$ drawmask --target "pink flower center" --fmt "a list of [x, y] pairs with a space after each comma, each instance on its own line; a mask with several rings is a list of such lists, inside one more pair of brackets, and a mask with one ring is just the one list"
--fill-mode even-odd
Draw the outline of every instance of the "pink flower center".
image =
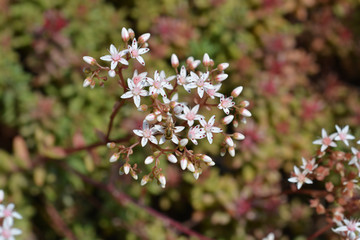
[[212, 126], [213, 125], [207, 124], [204, 126], [205, 131], [207, 132], [211, 132]]
[[131, 50], [131, 55], [135, 58], [139, 56], [138, 49], [133, 49], [135, 50]]
[[197, 86], [199, 87], [203, 87], [204, 83], [205, 82], [201, 79], [200, 78], [197, 82]]
[[9, 229], [3, 229], [2, 236], [6, 239], [10, 238], [12, 235]]
[[356, 155], [357, 159], [360, 160], [360, 152], [357, 152]]
[[179, 84], [182, 85], [186, 83], [186, 78], [181, 76], [179, 76], [178, 79]]
[[350, 222], [349, 225], [347, 225], [348, 230], [351, 232], [355, 232], [356, 230], [356, 224], [354, 222]]
[[209, 96], [214, 96], [215, 92], [215, 90], [213, 89], [209, 89], [208, 88], [207, 93]]
[[144, 129], [143, 131], [143, 135], [144, 137], [149, 139], [152, 135], [152, 133], [150, 129]]
[[191, 111], [186, 114], [186, 119], [190, 120], [194, 120], [195, 119], [195, 115], [197, 115]]
[[154, 81], [154, 87], [158, 89], [162, 88], [161, 87], [161, 82], [159, 81]]
[[341, 140], [346, 140], [346, 134], [342, 133], [340, 133], [339, 136]]
[[326, 137], [322, 139], [323, 144], [327, 146], [329, 146], [330, 145], [332, 141], [330, 137]]
[[4, 216], [6, 217], [10, 217], [12, 215], [12, 211], [7, 209], [5, 209], [4, 212]]
[[221, 101], [221, 106], [224, 108], [228, 108], [232, 106], [232, 101], [228, 98], [225, 99]]
[[140, 94], [142, 89], [140, 87], [136, 86], [135, 86], [132, 91], [132, 93], [136, 96]]
[[299, 174], [298, 177], [298, 181], [302, 183], [305, 182], [305, 175], [303, 174]]
[[112, 59], [115, 61], [119, 61], [121, 58], [121, 56], [117, 54], [113, 56], [112, 55]]
[[307, 163], [306, 168], [308, 170], [311, 172], [313, 169], [313, 164], [311, 163]]

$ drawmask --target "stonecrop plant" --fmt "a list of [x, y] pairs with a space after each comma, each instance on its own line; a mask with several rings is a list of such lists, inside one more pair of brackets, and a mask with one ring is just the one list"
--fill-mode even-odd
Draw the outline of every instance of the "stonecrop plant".
[[[324, 128], [322, 131], [322, 136], [317, 140], [313, 141], [313, 144], [320, 145], [320, 149], [318, 150], [316, 155], [308, 159], [302, 158], [302, 164], [300, 167], [294, 166], [294, 171], [288, 181], [296, 184], [299, 193], [310, 195], [313, 199], [310, 200], [310, 206], [316, 209], [317, 214], [325, 214], [328, 225], [323, 228], [326, 229], [332, 228], [333, 232], [339, 234], [342, 239], [347, 239], [351, 240], [360, 239], [360, 221], [353, 217], [352, 214], [359, 210], [359, 199], [356, 191], [360, 189], [358, 183], [360, 175], [360, 153], [359, 148], [351, 145], [351, 141], [356, 138], [349, 133], [349, 125], [342, 128], [336, 125], [336, 132], [329, 135]], [[316, 184], [316, 190], [312, 189], [301, 189], [304, 184]], [[360, 139], [357, 143], [360, 144]], [[315, 180], [321, 183], [316, 183]]]
[[22, 219], [22, 217], [19, 213], [14, 210], [15, 206], [12, 202], [7, 205], [4, 204], [4, 199], [5, 195], [3, 190], [0, 190], [0, 224], [1, 222], [0, 231], [0, 240], [14, 240], [16, 236], [21, 234], [22, 232], [21, 230], [13, 227], [14, 223], [14, 219]]
[[242, 133], [230, 131], [240, 123], [246, 123], [246, 117], [250, 117], [252, 113], [247, 109], [249, 102], [245, 100], [237, 100], [243, 89], [241, 85], [231, 91], [231, 96], [227, 96], [220, 92], [223, 82], [229, 77], [224, 71], [229, 67], [228, 62], [216, 65], [206, 52], [202, 61], [196, 60], [192, 57], [187, 58], [185, 65], [181, 65], [177, 56], [173, 53], [170, 62], [176, 74], [170, 76], [162, 70], [157, 70], [152, 74], [145, 72], [139, 72], [135, 69], [131, 78], [125, 80], [123, 72], [134, 60], [145, 66], [143, 55], [150, 51], [147, 41], [151, 37], [148, 32], [136, 38], [133, 29], [122, 28], [121, 34], [125, 49], [118, 49], [111, 43], [108, 55], [99, 58], [106, 62], [110, 62], [110, 67], [101, 65], [97, 60], [89, 56], [84, 56], [83, 60], [93, 67], [87, 70], [89, 76], [83, 81], [83, 86], [94, 88], [97, 84], [103, 86], [110, 76], [111, 80], [118, 76], [120, 102], [116, 107], [113, 115], [125, 104], [133, 104], [136, 110], [144, 113], [142, 125], [137, 129], [130, 129], [133, 137], [128, 140], [128, 144], [120, 144], [114, 141], [107, 144], [108, 148], [114, 150], [109, 162], [121, 161], [119, 174], [130, 174], [136, 181], [141, 170], [130, 160], [135, 148], [149, 148], [152, 153], [143, 160], [146, 165], [152, 164], [151, 172], [142, 176], [141, 185], [144, 185], [150, 181], [156, 179], [163, 189], [166, 185], [166, 178], [159, 162], [165, 159], [174, 164], [179, 162], [181, 169], [191, 171], [196, 179], [198, 179], [204, 166], [214, 166], [215, 164], [211, 157], [203, 153], [193, 151], [193, 145], [198, 145], [198, 141], [208, 141], [211, 145], [215, 138], [219, 138], [222, 146], [221, 155], [224, 156], [228, 152], [231, 156], [235, 156], [235, 145], [234, 140], [242, 140], [246, 137]]

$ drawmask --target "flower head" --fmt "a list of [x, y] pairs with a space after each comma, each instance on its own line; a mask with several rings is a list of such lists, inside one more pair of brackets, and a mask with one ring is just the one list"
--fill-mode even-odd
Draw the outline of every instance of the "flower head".
[[349, 146], [349, 144], [348, 140], [352, 140], [356, 138], [354, 136], [349, 134], [348, 132], [349, 130], [349, 126], [347, 125], [342, 129], [337, 125], [335, 125], [337, 132], [337, 136], [333, 139], [337, 141], [342, 141], [347, 145], [345, 146]]
[[137, 83], [139, 84], [135, 84], [133, 80], [129, 79], [128, 80], [128, 86], [130, 90], [129, 91], [124, 93], [124, 94], [120, 97], [124, 99], [133, 97], [134, 101], [135, 104], [137, 108], [140, 106], [140, 97], [143, 96], [147, 96], [148, 94], [148, 92], [147, 91], [142, 89], [144, 87], [144, 83], [142, 82]]
[[317, 140], [313, 141], [313, 144], [321, 145], [321, 152], [324, 152], [329, 146], [334, 147], [338, 146], [337, 145], [333, 140], [337, 135], [337, 133], [334, 133], [329, 136], [328, 135], [325, 129], [322, 129], [322, 138]]
[[205, 137], [206, 136], [205, 131], [203, 128], [200, 128], [200, 125], [198, 125], [194, 127], [191, 127], [188, 133], [188, 139], [189, 139], [196, 145], [198, 144], [197, 139], [201, 139]]
[[0, 240], [15, 240], [14, 236], [19, 235], [23, 232], [21, 230], [16, 228], [12, 228], [12, 223], [6, 220], [4, 222], [3, 220], [3, 225], [4, 226], [0, 227]]
[[360, 230], [360, 222], [353, 219], [351, 220], [344, 218], [343, 221], [344, 222], [339, 224], [341, 225], [336, 228], [331, 230], [333, 230], [336, 233], [343, 235], [343, 234], [346, 235], [349, 240], [353, 240], [358, 239], [358, 237]]
[[177, 116], [179, 118], [187, 121], [188, 125], [188, 126], [192, 126], [194, 124], [194, 120], [200, 120], [200, 119], [205, 117], [203, 115], [197, 114], [199, 109], [199, 105], [194, 106], [191, 110], [186, 106], [184, 104], [183, 109], [183, 111], [184, 113]]
[[152, 136], [157, 132], [156, 128], [152, 127], [152, 128], [149, 127], [149, 123], [145, 120], [143, 122], [143, 126], [142, 130], [136, 129], [132, 131], [138, 136], [142, 137], [141, 144], [144, 147], [147, 143], [149, 141], [153, 143], [154, 144], [158, 144], [158, 142], [155, 136]]
[[0, 205], [0, 218], [4, 218], [4, 221], [8, 221], [11, 226], [13, 224], [13, 220], [14, 218], [18, 219], [22, 219], [22, 217], [18, 212], [14, 211], [14, 208], [15, 206], [12, 202], [5, 207], [4, 205]]
[[311, 180], [308, 178], [306, 176], [308, 172], [308, 170], [303, 170], [305, 171], [301, 172], [300, 171], [295, 165], [294, 168], [294, 174], [295, 176], [288, 179], [288, 181], [293, 183], [297, 183], [297, 188], [300, 189], [304, 183], [311, 184], [313, 183], [312, 180]]
[[109, 52], [110, 52], [110, 55], [107, 55], [100, 57], [101, 60], [106, 61], [110, 61], [111, 63], [111, 70], [114, 70], [120, 61], [123, 65], [128, 65], [128, 61], [124, 58], [122, 57], [129, 51], [127, 50], [118, 51], [114, 45], [112, 44], [111, 44]]
[[318, 164], [316, 164], [316, 160], [317, 159], [313, 158], [309, 161], [308, 161], [304, 158], [302, 156], [302, 166], [300, 168], [304, 169], [302, 170], [306, 170], [310, 173], [312, 173], [318, 166]]
[[149, 51], [151, 49], [147, 48], [138, 48], [138, 44], [136, 39], [134, 38], [131, 47], [129, 44], [128, 48], [128, 52], [130, 53], [131, 58], [136, 58], [137, 61], [144, 66], [145, 66], [145, 62], [143, 58], [143, 57], [139, 56]]
[[200, 123], [204, 129], [206, 133], [207, 137], [208, 140], [211, 145], [213, 141], [213, 134], [211, 133], [218, 133], [222, 132], [222, 129], [218, 127], [214, 127], [215, 119], [215, 115], [213, 115], [209, 120], [207, 123], [204, 118], [202, 118], [200, 119]]
[[191, 83], [187, 84], [187, 88], [193, 89], [191, 88], [197, 88], [198, 95], [202, 98], [204, 93], [205, 89], [212, 89], [213, 87], [210, 83], [205, 80], [207, 80], [209, 76], [209, 72], [203, 73], [199, 76], [193, 72], [190, 72], [191, 77], [190, 77], [188, 81]]
[[228, 115], [230, 112], [229, 108], [233, 107], [236, 104], [232, 101], [233, 99], [233, 97], [230, 97], [226, 98], [223, 96], [220, 97], [220, 102], [218, 106], [219, 109], [223, 109], [224, 112]]

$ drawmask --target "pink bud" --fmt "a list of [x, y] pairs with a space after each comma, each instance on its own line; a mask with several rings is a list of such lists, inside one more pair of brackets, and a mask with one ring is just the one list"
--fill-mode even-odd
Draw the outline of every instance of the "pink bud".
[[234, 115], [229, 115], [227, 116], [222, 119], [222, 123], [226, 125], [230, 124], [234, 118]]
[[88, 56], [84, 56], [83, 59], [85, 62], [91, 65], [95, 65], [96, 64], [96, 60], [92, 57]]
[[93, 88], [95, 87], [96, 83], [93, 79], [90, 84], [90, 88], [94, 89]]
[[203, 64], [206, 68], [207, 67], [210, 65], [211, 60], [208, 54], [206, 52], [203, 57]]
[[138, 178], [138, 174], [137, 176], [136, 172], [131, 169], [130, 174], [133, 178], [135, 180], [139, 179]]
[[130, 38], [129, 33], [126, 28], [123, 27], [121, 33], [122, 40], [126, 43], [128, 42]]
[[127, 175], [130, 171], [130, 167], [131, 167], [129, 163], [125, 163], [123, 166], [124, 173]]
[[128, 28], [128, 30], [127, 30], [130, 38], [133, 39], [135, 36], [135, 34], [133, 30], [134, 29]]
[[178, 57], [174, 54], [172, 54], [171, 57], [171, 64], [173, 68], [177, 68], [179, 66], [179, 62]]
[[200, 60], [196, 60], [192, 62], [189, 67], [192, 69], [196, 69], [197, 67], [201, 62]]
[[138, 42], [140, 45], [145, 43], [146, 42], [147, 42], [150, 37], [150, 33], [147, 33], [143, 34], [138, 38]]
[[154, 161], [154, 157], [153, 156], [149, 156], [145, 159], [144, 163], [147, 165], [150, 164]]
[[171, 154], [168, 154], [167, 157], [168, 161], [172, 163], [177, 163], [177, 157], [176, 159], [175, 155]]
[[219, 64], [217, 68], [219, 71], [223, 71], [229, 67], [229, 64], [227, 63], [223, 63]]
[[202, 155], [202, 160], [205, 162], [211, 162], [212, 160], [209, 156], [205, 155]]
[[221, 82], [225, 80], [226, 78], [227, 80], [228, 74], [223, 74], [225, 73], [221, 74], [218, 74], [215, 78], [215, 79], [217, 82]]
[[235, 132], [233, 135], [234, 139], [238, 140], [242, 140], [245, 139], [245, 136], [242, 134], [238, 132]]
[[151, 123], [155, 121], [156, 117], [157, 116], [153, 113], [148, 114], [145, 118], [145, 120]]
[[206, 164], [209, 166], [214, 166], [215, 164], [215, 162], [213, 161]]
[[194, 178], [197, 180], [199, 177], [200, 173], [197, 171], [196, 170], [193, 174]]
[[239, 105], [241, 107], [245, 108], [249, 106], [250, 105], [249, 101], [245, 100], [243, 101], [241, 101]]
[[236, 87], [232, 92], [231, 95], [232, 96], [235, 98], [238, 97], [241, 93], [243, 89], [243, 87], [241, 86]]
[[108, 142], [107, 145], [108, 148], [111, 149], [115, 148], [116, 145], [115, 142]]
[[181, 139], [179, 143], [179, 146], [183, 148], [188, 144], [188, 139], [186, 138], [182, 139]]

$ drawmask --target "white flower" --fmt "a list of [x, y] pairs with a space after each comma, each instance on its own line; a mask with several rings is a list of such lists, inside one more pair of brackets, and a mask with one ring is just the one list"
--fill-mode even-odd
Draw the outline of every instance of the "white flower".
[[313, 158], [309, 161], [308, 161], [304, 158], [302, 156], [302, 166], [299, 167], [303, 169], [303, 170], [307, 170], [310, 174], [311, 173], [318, 167], [318, 164], [314, 164], [316, 163], [316, 159], [314, 158]]
[[292, 177], [288, 179], [288, 181], [293, 183], [297, 183], [297, 188], [300, 189], [304, 183], [311, 184], [313, 183], [312, 180], [311, 180], [308, 178], [306, 176], [308, 172], [309, 171], [305, 170], [302, 173], [295, 165], [294, 167], [294, 171], [295, 177]]
[[4, 200], [4, 196], [5, 196], [4, 192], [1, 188], [0, 191], [0, 203]]
[[313, 141], [313, 144], [320, 145], [321, 145], [321, 152], [324, 152], [329, 146], [334, 147], [336, 147], [337, 146], [335, 142], [333, 142], [334, 138], [336, 137], [337, 133], [334, 133], [329, 136], [328, 137], [327, 133], [325, 129], [322, 129], [322, 138], [317, 140]]
[[218, 85], [213, 85], [213, 88], [211, 88], [205, 89], [206, 93], [208, 94], [210, 98], [214, 99], [216, 97], [221, 97], [219, 98], [223, 97], [223, 94], [218, 92], [220, 89], [222, 84], [216, 84]]
[[143, 58], [139, 55], [141, 55], [149, 51], [151, 49], [147, 48], [138, 48], [138, 44], [135, 38], [134, 38], [131, 47], [129, 44], [128, 49], [128, 50], [131, 56], [131, 58], [136, 58], [137, 61], [144, 66], [145, 66], [145, 62]]
[[266, 237], [261, 240], [275, 240], [275, 236], [274, 233], [269, 233]]
[[177, 54], [172, 54], [171, 57], [171, 63], [173, 68], [177, 68], [179, 65], [179, 61], [177, 56], [175, 55]]
[[4, 218], [4, 220], [8, 221], [11, 226], [13, 223], [13, 218], [20, 219], [22, 219], [22, 217], [18, 212], [14, 211], [14, 208], [15, 206], [12, 202], [5, 207], [4, 205], [0, 205], [0, 218]]
[[349, 163], [349, 165], [351, 165], [355, 164], [355, 165], [359, 170], [360, 168], [360, 153], [356, 148], [352, 147], [351, 150], [353, 154], [354, 155]]
[[138, 129], [133, 130], [134, 133], [138, 136], [142, 137], [141, 144], [143, 147], [147, 144], [148, 140], [154, 144], [158, 144], [158, 143], [157, 139], [152, 135], [157, 131], [154, 127], [150, 128], [149, 129], [149, 124], [148, 122], [144, 120], [143, 122], [143, 126], [142, 130], [138, 130]]
[[200, 123], [204, 129], [206, 133], [207, 137], [208, 140], [211, 145], [213, 141], [213, 134], [211, 133], [218, 133], [222, 132], [222, 129], [218, 127], [215, 127], [213, 126], [215, 122], [215, 115], [213, 115], [209, 120], [207, 123], [204, 118], [202, 118], [200, 119]]
[[335, 125], [337, 132], [338, 135], [333, 139], [337, 141], [342, 141], [347, 145], [345, 146], [349, 146], [349, 144], [348, 140], [352, 140], [356, 138], [352, 135], [348, 134], [349, 128], [349, 126], [347, 125], [342, 129], [337, 125]]
[[198, 95], [202, 98], [204, 93], [205, 89], [210, 89], [214, 87], [208, 82], [206, 82], [209, 76], [209, 72], [203, 73], [199, 76], [193, 72], [190, 72], [191, 77], [190, 77], [188, 81], [191, 83], [187, 84], [187, 88], [193, 89], [191, 88], [197, 88]]
[[203, 128], [200, 128], [200, 125], [198, 125], [194, 127], [191, 127], [188, 133], [188, 139], [189, 139], [196, 145], [198, 144], [197, 139], [201, 139], [205, 137], [206, 136], [205, 131]]
[[149, 93], [150, 95], [161, 94], [165, 99], [166, 95], [164, 88], [165, 82], [161, 80], [159, 73], [156, 70], [154, 74], [154, 79], [148, 78], [147, 79], [148, 82], [150, 86], [149, 91]]
[[135, 85], [139, 84], [139, 83], [143, 82], [144, 86], [148, 86], [148, 82], [146, 80], [147, 72], [145, 72], [138, 74], [138, 72], [135, 68], [132, 79]]
[[165, 132], [167, 131], [171, 131], [171, 141], [176, 144], [179, 144], [179, 141], [177, 136], [175, 135], [185, 129], [185, 127], [183, 126], [175, 126], [171, 129], [167, 129], [163, 126], [157, 125], [154, 127], [158, 130], [157, 131], [163, 134], [160, 139], [159, 142], [160, 145], [164, 143], [166, 140]]
[[334, 229], [332, 229], [334, 232], [342, 235], [345, 234], [349, 240], [351, 240], [360, 239], [358, 238], [358, 234], [360, 231], [360, 222], [355, 220], [349, 220], [345, 218], [343, 219], [343, 223], [341, 223], [341, 225]]
[[145, 96], [149, 95], [147, 91], [142, 89], [144, 86], [143, 87], [143, 82], [141, 82], [137, 84], [134, 83], [133, 80], [129, 79], [126, 81], [128, 82], [128, 86], [130, 90], [122, 95], [121, 98], [126, 99], [124, 98], [129, 98], [133, 97], [134, 102], [137, 108], [140, 106], [140, 96]]
[[191, 126], [194, 124], [194, 120], [201, 120], [199, 119], [204, 118], [204, 116], [197, 114], [197, 113], [199, 109], [199, 105], [195, 105], [191, 110], [186, 106], [183, 106], [183, 111], [184, 113], [177, 116], [179, 118], [187, 121], [188, 125]]
[[177, 77], [174, 75], [166, 78], [165, 72], [162, 70], [159, 75], [158, 77], [161, 79], [159, 80], [163, 82], [163, 87], [167, 89], [172, 90], [173, 88], [174, 87], [170, 84], [170, 80], [171, 81]]
[[3, 222], [3, 226], [1, 227], [0, 228], [0, 240], [15, 240], [15, 237], [13, 236], [19, 235], [23, 232], [21, 230], [16, 228], [12, 228], [12, 224], [8, 221], [4, 220]]
[[236, 104], [232, 101], [233, 99], [233, 97], [230, 97], [226, 98], [223, 96], [220, 97], [220, 102], [218, 106], [219, 109], [223, 109], [226, 114], [228, 115], [230, 113], [229, 108], [233, 107]]
[[190, 90], [187, 86], [186, 84], [188, 83], [188, 79], [185, 66], [182, 66], [180, 70], [180, 74], [177, 75], [177, 83], [178, 85], [182, 85], [188, 93]]
[[110, 55], [107, 55], [100, 57], [101, 60], [106, 61], [110, 61], [111, 63], [111, 70], [114, 70], [118, 64], [118, 62], [122, 63], [124, 65], [128, 65], [128, 61], [124, 58], [122, 57], [127, 54], [127, 50], [123, 50], [119, 52], [113, 44], [111, 44], [109, 52], [110, 52]]
[[194, 69], [202, 62], [199, 60], [194, 60], [194, 57], [190, 56], [192, 57], [188, 57], [186, 61], [186, 62], [190, 69]]

